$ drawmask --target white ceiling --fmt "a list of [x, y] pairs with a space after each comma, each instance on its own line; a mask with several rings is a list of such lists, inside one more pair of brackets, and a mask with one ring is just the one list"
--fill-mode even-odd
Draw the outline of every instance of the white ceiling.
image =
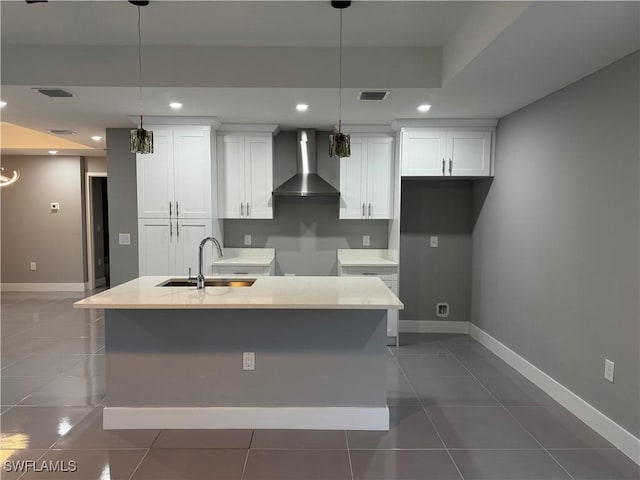
[[[456, 65], [439, 88], [398, 88], [390, 85], [391, 95], [382, 104], [357, 101], [357, 87], [343, 91], [343, 122], [351, 124], [389, 124], [396, 118], [499, 118], [577, 80], [639, 49], [640, 2], [537, 2], [533, 4], [496, 2], [356, 2], [345, 13], [345, 41], [353, 47], [442, 47], [443, 65]], [[283, 46], [318, 47], [335, 45], [335, 11], [324, 2], [156, 2], [143, 9], [144, 43], [169, 46]], [[180, 86], [181, 79], [200, 72], [175, 72], [172, 85], [144, 88], [145, 115], [217, 116], [224, 123], [277, 123], [284, 129], [298, 126], [328, 128], [337, 121], [337, 88], [252, 88], [214, 87], [192, 88]], [[25, 70], [25, 82], [7, 85], [3, 79], [0, 95], [9, 105], [0, 112], [2, 120], [40, 130], [53, 128], [77, 130], [72, 140], [92, 146], [91, 135], [103, 135], [106, 127], [131, 127], [129, 117], [138, 111], [138, 90], [133, 86], [115, 87], [106, 79], [103, 85], [84, 83], [76, 62], [73, 72], [77, 72], [78, 84], [48, 85], [65, 87], [76, 95], [70, 99], [50, 99], [31, 89], [37, 85], [37, 73]], [[51, 2], [47, 5], [27, 5], [23, 2], [2, 2], [2, 26], [3, 70], [21, 68], [20, 64], [5, 65], [5, 51], [13, 46], [68, 45], [130, 45], [135, 42], [136, 9], [125, 2]], [[420, 102], [434, 105], [428, 114], [419, 114], [415, 109]], [[180, 101], [185, 105], [178, 114], [167, 106], [170, 101]], [[299, 101], [312, 106], [304, 115], [294, 110]], [[252, 72], [258, 86], [264, 65]], [[99, 58], [85, 64], [87, 69], [98, 68]], [[59, 69], [71, 68], [60, 55]], [[118, 65], [118, 57], [110, 58], [111, 65]], [[102, 150], [82, 154], [105, 154]]]

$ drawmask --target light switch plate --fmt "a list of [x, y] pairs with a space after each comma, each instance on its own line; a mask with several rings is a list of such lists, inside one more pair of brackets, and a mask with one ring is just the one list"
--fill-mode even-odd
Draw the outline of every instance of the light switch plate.
[[439, 246], [439, 237], [437, 236], [430, 236], [430, 247], [435, 248]]
[[363, 235], [363, 246], [370, 246], [370, 235]]
[[37, 270], [37, 266], [36, 262], [30, 262], [30, 269], [31, 271], [35, 271]]
[[131, 244], [130, 235], [129, 233], [119, 233], [119, 245], [129, 245]]
[[251, 246], [252, 244], [252, 238], [251, 234], [244, 234], [244, 245], [247, 246]]

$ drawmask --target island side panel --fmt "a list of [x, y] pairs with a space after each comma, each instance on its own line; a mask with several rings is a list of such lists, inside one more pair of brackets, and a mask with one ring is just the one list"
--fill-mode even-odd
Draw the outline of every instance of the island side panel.
[[[386, 407], [386, 310], [106, 310], [107, 407], [382, 407]], [[243, 371], [242, 352], [255, 352], [255, 371]]]

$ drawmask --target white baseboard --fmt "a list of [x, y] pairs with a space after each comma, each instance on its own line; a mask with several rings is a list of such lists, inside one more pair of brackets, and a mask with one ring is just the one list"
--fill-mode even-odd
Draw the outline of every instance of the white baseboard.
[[389, 411], [387, 406], [379, 408], [340, 407], [286, 407], [282, 408], [254, 407], [168, 407], [151, 408], [119, 407], [105, 407], [103, 413], [103, 429], [306, 429], [329, 430], [376, 430], [385, 431], [389, 429]]
[[616, 423], [594, 407], [508, 347], [475, 325], [469, 323], [469, 334], [476, 340], [491, 351], [566, 408], [574, 415], [618, 448], [640, 466], [640, 439]]
[[8, 292], [81, 292], [85, 291], [85, 282], [79, 283], [4, 283], [0, 284], [0, 290]]
[[399, 331], [402, 333], [449, 333], [468, 334], [469, 322], [465, 321], [413, 320], [399, 320]]

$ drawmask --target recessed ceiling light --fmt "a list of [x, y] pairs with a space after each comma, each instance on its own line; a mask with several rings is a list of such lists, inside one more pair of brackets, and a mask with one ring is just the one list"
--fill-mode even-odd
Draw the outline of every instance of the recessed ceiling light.
[[96, 135], [91, 137], [92, 139], [93, 140], [97, 142], [98, 141], [102, 140], [103, 137], [101, 136]]
[[296, 105], [296, 110], [300, 112], [305, 112], [309, 109], [309, 105], [307, 104], [301, 103]]
[[178, 102], [171, 102], [169, 105], [171, 109], [177, 110], [182, 108], [183, 104]]
[[8, 103], [4, 101], [0, 101], [0, 108], [4, 108], [7, 104]]
[[422, 104], [417, 107], [417, 110], [422, 113], [427, 112], [431, 109], [431, 105], [429, 104]]
[[55, 155], [59, 152], [56, 150], [49, 150], [48, 153], [52, 155]]

